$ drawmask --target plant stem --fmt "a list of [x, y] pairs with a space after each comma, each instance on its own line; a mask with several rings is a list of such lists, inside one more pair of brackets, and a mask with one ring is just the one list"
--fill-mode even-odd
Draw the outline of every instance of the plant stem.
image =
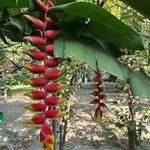
[[134, 103], [133, 102], [133, 98], [131, 96], [130, 88], [128, 85], [128, 97], [129, 103], [128, 101], [129, 111], [129, 119], [128, 134], [129, 149], [130, 150], [137, 150], [137, 145], [136, 147], [137, 142], [136, 127], [135, 114], [133, 108]]

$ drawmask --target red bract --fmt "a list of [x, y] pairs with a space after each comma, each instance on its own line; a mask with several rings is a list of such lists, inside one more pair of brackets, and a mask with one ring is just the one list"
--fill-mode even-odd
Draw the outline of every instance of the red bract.
[[40, 130], [40, 136], [39, 134], [40, 142], [41, 143], [43, 143], [46, 139], [46, 138], [41, 132]]
[[48, 25], [53, 25], [57, 23], [55, 21], [48, 17], [46, 17], [46, 21]]
[[40, 125], [44, 124], [47, 118], [44, 116], [37, 116], [35, 117], [34, 117], [25, 121], [26, 124], [35, 125]]
[[59, 65], [62, 60], [63, 59], [57, 58], [51, 58], [45, 61], [45, 65], [48, 67], [55, 67]]
[[24, 52], [24, 53], [28, 55], [33, 59], [34, 59], [38, 61], [44, 60], [46, 56], [46, 54], [45, 53], [35, 49], [31, 49]]
[[32, 86], [35, 87], [42, 87], [46, 85], [46, 83], [45, 79], [37, 78], [28, 78], [30, 79], [26, 79], [25, 82], [26, 82]]
[[53, 7], [55, 5], [49, 0], [47, 0], [47, 3], [49, 3], [49, 7]]
[[37, 74], [41, 74], [45, 72], [46, 71], [46, 67], [38, 64], [25, 64], [24, 67], [32, 72], [32, 73]]
[[94, 100], [90, 101], [90, 104], [98, 104], [99, 103], [99, 99], [92, 99]]
[[27, 104], [24, 108], [25, 108], [31, 111], [37, 112], [41, 112], [45, 111], [46, 107], [46, 105], [42, 103], [31, 103]]
[[106, 107], [106, 105], [102, 102], [99, 101], [99, 99], [92, 99], [94, 100], [90, 101], [90, 104], [98, 104], [99, 106]]
[[93, 96], [98, 96], [99, 95], [99, 91], [95, 91], [90, 94]]
[[94, 92], [90, 94], [93, 96], [97, 96], [101, 98], [101, 99], [105, 98], [105, 96], [102, 92], [104, 91], [94, 91]]
[[43, 91], [39, 91], [35, 90], [36, 91], [25, 92], [27, 93], [23, 94], [33, 99], [34, 100], [41, 100], [45, 98], [46, 98], [47, 94]]
[[103, 86], [97, 86], [97, 90], [100, 92], [104, 92], [104, 90]]
[[97, 96], [99, 97], [98, 98], [102, 100], [103, 99], [105, 99], [105, 94], [101, 94]]
[[46, 37], [50, 39], [52, 39], [56, 38], [59, 33], [59, 31], [55, 30], [47, 30], [47, 32], [46, 30], [44, 34], [45, 36]]
[[39, 19], [35, 17], [28, 15], [24, 15], [24, 17], [31, 21], [37, 28], [42, 29], [44, 28], [44, 23]]
[[58, 78], [59, 76], [63, 74], [64, 70], [54, 69], [50, 71], [45, 74], [45, 78], [48, 80], [54, 80]]
[[45, 46], [45, 50], [47, 54], [52, 55], [53, 55], [54, 45], [52, 44]]
[[40, 140], [41, 145], [44, 150], [53, 150], [53, 144], [52, 140], [48, 140], [42, 133], [40, 130], [40, 136], [39, 134]]
[[40, 46], [45, 44], [45, 40], [43, 38], [36, 36], [27, 36], [23, 38], [25, 40], [29, 42], [30, 42], [36, 46]]
[[46, 92], [51, 93], [55, 93], [59, 91], [60, 89], [64, 87], [64, 85], [63, 84], [53, 83], [54, 84], [49, 84], [45, 86], [45, 88]]
[[42, 125], [41, 129], [40, 133], [41, 131], [41, 133], [46, 139], [52, 141], [50, 142], [54, 142], [54, 135], [52, 130], [50, 126], [50, 125], [45, 123], [45, 124]]
[[46, 98], [44, 100], [45, 104], [51, 107], [53, 107], [57, 106], [61, 104], [64, 104], [64, 99], [56, 96], [52, 97]]
[[63, 112], [56, 110], [49, 110], [45, 111], [45, 117], [51, 119], [56, 119], [61, 117], [65, 115], [65, 112]]
[[49, 10], [48, 9], [46, 6], [43, 1], [39, 0], [36, 1], [39, 8], [45, 13]]

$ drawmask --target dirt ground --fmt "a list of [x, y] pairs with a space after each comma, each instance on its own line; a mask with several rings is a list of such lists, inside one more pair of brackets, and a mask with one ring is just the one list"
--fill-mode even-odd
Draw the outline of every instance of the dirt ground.
[[[89, 102], [91, 99], [90, 95], [91, 91], [90, 89], [79, 89], [73, 97], [72, 95], [72, 104], [73, 106], [71, 110], [71, 118], [68, 125], [66, 140], [66, 144], [63, 150], [127, 150], [127, 140], [124, 131], [115, 128], [113, 123], [116, 118], [112, 111], [113, 107], [112, 102], [115, 100], [123, 98], [121, 94], [107, 94], [107, 99], [106, 103], [108, 107], [104, 111], [103, 121], [101, 125], [96, 124], [92, 119], [94, 111], [94, 106], [90, 105]], [[9, 147], [9, 150], [40, 150], [38, 141], [33, 129], [33, 128], [22, 123], [24, 120], [33, 115], [29, 112], [24, 110], [23, 107], [26, 103], [30, 101], [30, 100], [20, 94], [10, 99], [4, 100], [0, 100], [0, 112], [3, 112], [5, 114], [5, 118], [4, 122], [0, 124], [0, 150], [7, 150], [6, 146]], [[144, 136], [145, 139], [138, 148], [138, 150], [150, 150], [150, 133]]]

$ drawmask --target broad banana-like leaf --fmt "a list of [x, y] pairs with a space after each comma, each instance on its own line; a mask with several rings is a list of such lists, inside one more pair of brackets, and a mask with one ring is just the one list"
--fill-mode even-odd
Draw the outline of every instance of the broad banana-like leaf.
[[95, 70], [96, 70], [96, 62], [97, 62], [100, 69], [109, 73], [117, 77], [122, 80], [126, 81], [130, 85], [133, 96], [138, 96], [146, 99], [150, 99], [150, 79], [146, 74], [141, 71], [136, 72], [131, 69], [126, 65], [123, 64], [117, 60], [114, 56], [107, 53], [102, 49], [98, 49], [100, 48], [95, 45], [95, 43], [90, 40], [79, 39], [68, 37], [66, 37], [62, 36], [55, 40], [55, 55], [60, 57], [64, 57], [64, 56], [73, 58], [86, 63], [90, 66]]
[[112, 42], [113, 43], [119, 47], [126, 48], [133, 50], [135, 50], [140, 49], [138, 50], [144, 49], [142, 41], [139, 35], [133, 30], [128, 26], [122, 22], [110, 13], [102, 8], [93, 4], [86, 2], [76, 2], [74, 3], [70, 3], [57, 6], [52, 9], [53, 11], [60, 12], [63, 16], [62, 12], [82, 17], [90, 18], [89, 23], [91, 30], [91, 34], [92, 34], [94, 38], [101, 39], [108, 42]]

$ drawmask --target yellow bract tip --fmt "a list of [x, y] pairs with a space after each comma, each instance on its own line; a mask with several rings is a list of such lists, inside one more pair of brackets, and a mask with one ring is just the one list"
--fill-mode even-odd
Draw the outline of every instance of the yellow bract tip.
[[29, 111], [34, 111], [32, 107], [32, 104], [30, 103], [25, 106], [23, 107], [26, 109], [31, 110]]
[[57, 115], [57, 117], [61, 117], [67, 114], [65, 113], [67, 112], [59, 112]]
[[32, 98], [32, 96], [31, 92], [27, 92], [25, 93], [24, 94], [24, 95], [29, 97]]
[[31, 68], [31, 64], [28, 63], [28, 64], [23, 65], [23, 67], [28, 69], [29, 68], [30, 69]]
[[34, 125], [34, 122], [30, 119], [28, 120], [27, 120], [23, 123], [27, 124]]
[[54, 136], [52, 135], [47, 136], [49, 137], [45, 137], [53, 143], [54, 141]]

